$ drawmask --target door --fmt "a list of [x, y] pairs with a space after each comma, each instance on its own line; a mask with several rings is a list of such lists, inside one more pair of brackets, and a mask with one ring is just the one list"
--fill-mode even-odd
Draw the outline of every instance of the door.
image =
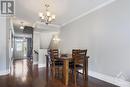
[[14, 53], [15, 59], [20, 59], [27, 58], [27, 39], [25, 38], [15, 38], [15, 48]]

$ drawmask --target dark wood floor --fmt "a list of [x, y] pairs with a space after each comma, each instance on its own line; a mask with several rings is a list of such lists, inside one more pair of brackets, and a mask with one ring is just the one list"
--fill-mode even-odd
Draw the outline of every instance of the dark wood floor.
[[81, 77], [80, 75], [78, 78], [77, 83], [78, 84], [74, 85], [73, 77], [74, 76], [70, 75], [69, 85], [67, 86], [65, 86], [62, 82], [62, 78], [59, 76], [55, 77], [57, 78], [52, 78], [51, 74], [48, 74], [50, 73], [46, 71], [46, 68], [41, 68], [39, 69], [37, 65], [33, 66], [31, 61], [25, 60], [19, 60], [15, 61], [15, 62], [12, 67], [13, 67], [10, 74], [6, 76], [0, 76], [0, 87], [117, 87], [117, 86], [110, 84], [94, 78], [90, 77], [89, 77], [88, 81], [84, 81]]

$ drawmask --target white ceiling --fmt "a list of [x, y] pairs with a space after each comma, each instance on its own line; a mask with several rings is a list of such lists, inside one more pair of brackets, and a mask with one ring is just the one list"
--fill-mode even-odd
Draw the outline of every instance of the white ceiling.
[[[15, 0], [15, 6], [16, 4], [15, 10], [17, 20], [18, 19], [23, 20], [31, 24], [32, 24], [32, 25], [37, 23], [38, 20], [39, 22], [38, 13], [45, 10], [42, 9], [46, 9], [44, 7], [45, 2], [46, 3], [50, 4], [51, 8], [50, 6], [50, 11], [54, 13], [55, 15], [56, 13], [56, 19], [53, 23], [60, 26], [65, 24], [79, 16], [91, 10], [92, 9], [93, 9], [102, 4], [113, 0]], [[18, 23], [20, 22], [15, 22]]]

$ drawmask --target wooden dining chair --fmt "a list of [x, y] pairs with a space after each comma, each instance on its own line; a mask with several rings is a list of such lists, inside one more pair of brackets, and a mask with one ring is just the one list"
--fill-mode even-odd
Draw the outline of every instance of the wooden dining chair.
[[69, 66], [72, 70], [73, 73], [74, 67], [73, 69], [74, 63], [74, 59], [77, 53], [79, 53], [80, 49], [73, 49], [72, 51], [72, 55], [73, 61], [71, 61], [69, 62]]
[[[77, 75], [78, 73], [82, 74], [84, 79], [87, 79], [88, 63], [88, 59], [87, 61], [88, 57], [85, 55], [87, 54], [87, 50], [79, 50], [79, 52], [78, 50], [74, 56], [73, 55], [74, 61], [74, 67], [73, 65], [74, 73], [74, 79], [76, 83]], [[78, 71], [81, 70], [82, 70], [82, 72]]]
[[72, 52], [72, 57], [75, 57], [76, 54], [79, 53], [80, 49], [73, 49]]
[[58, 72], [58, 75], [62, 69], [61, 70], [59, 69], [63, 67], [63, 61], [60, 60], [59, 55], [59, 50], [57, 49], [50, 49], [50, 54], [51, 66], [53, 67], [53, 71], [51, 72]]

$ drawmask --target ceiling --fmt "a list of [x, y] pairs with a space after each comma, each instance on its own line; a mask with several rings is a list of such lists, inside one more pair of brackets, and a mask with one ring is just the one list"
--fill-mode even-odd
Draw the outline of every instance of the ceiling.
[[[44, 7], [45, 3], [46, 3], [50, 4], [51, 8], [50, 6], [50, 11], [55, 14], [56, 14], [56, 19], [53, 23], [54, 25], [61, 26], [66, 24], [70, 21], [83, 14], [90, 11], [90, 10], [95, 8], [100, 5], [107, 2], [111, 1], [113, 0], [15, 0], [15, 6], [16, 20], [24, 20], [28, 25], [32, 25], [37, 23], [40, 19], [39, 20], [38, 13], [45, 10], [42, 9], [46, 9]], [[19, 23], [20, 25], [20, 22], [14, 22], [17, 24]]]

